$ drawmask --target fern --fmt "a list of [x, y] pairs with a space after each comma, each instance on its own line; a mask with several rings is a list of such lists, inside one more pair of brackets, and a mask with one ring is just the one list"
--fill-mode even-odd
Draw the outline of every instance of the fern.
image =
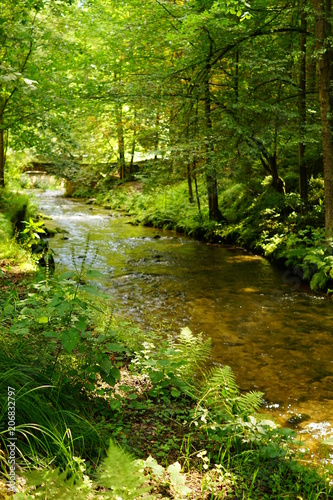
[[214, 410], [228, 418], [238, 415], [244, 415], [256, 411], [262, 403], [262, 398], [263, 394], [259, 392], [250, 392], [244, 395], [241, 395], [232, 370], [228, 365], [223, 367], [216, 367], [207, 372], [205, 375], [204, 381], [201, 387], [201, 392], [199, 401], [199, 405], [203, 405]]
[[177, 353], [174, 360], [186, 360], [186, 365], [182, 367], [182, 376], [189, 376], [193, 377], [193, 372], [202, 366], [211, 356], [211, 340], [210, 338], [203, 340], [202, 334], [195, 336], [188, 327], [182, 328], [177, 341], [170, 339], [171, 344]]
[[69, 479], [67, 477], [67, 472], [60, 472], [59, 469], [54, 469], [48, 468], [35, 470], [24, 475], [24, 477], [26, 484], [23, 492], [17, 492], [15, 496], [16, 500], [33, 500], [37, 499], [58, 500], [84, 500], [98, 498], [93, 493], [93, 486], [92, 482], [87, 476], [83, 475], [79, 478], [74, 479], [73, 477]]
[[146, 478], [143, 473], [141, 465], [129, 455], [116, 445], [111, 443], [106, 457], [102, 462], [98, 470], [94, 481], [84, 474], [85, 466], [83, 459], [76, 459], [79, 468], [75, 475], [66, 470], [62, 472], [58, 469], [49, 468], [36, 470], [24, 474], [25, 484], [24, 492], [17, 492], [16, 497], [20, 500], [33, 500], [37, 499], [50, 500], [91, 500], [107, 498], [111, 500], [125, 500], [138, 499], [147, 500], [153, 498], [149, 494], [151, 487], [144, 485]]
[[97, 472], [96, 477], [99, 485], [110, 490], [105, 496], [108, 498], [128, 500], [133, 499], [146, 499], [151, 498], [148, 494], [151, 488], [148, 486], [144, 486], [146, 479], [138, 463], [128, 454], [115, 444], [111, 443], [106, 457], [103, 461]]
[[240, 396], [237, 402], [237, 406], [242, 414], [247, 414], [252, 413], [256, 411], [260, 408], [263, 403], [263, 393], [261, 392], [255, 391], [251, 391], [241, 396]]
[[232, 410], [235, 398], [237, 398], [239, 391], [238, 387], [236, 383], [234, 374], [232, 370], [228, 365], [224, 367], [216, 367], [208, 371], [205, 375], [205, 379], [203, 387], [204, 391], [201, 397], [201, 403], [204, 402], [204, 405], [211, 408], [219, 409], [223, 408], [230, 414], [232, 414]]

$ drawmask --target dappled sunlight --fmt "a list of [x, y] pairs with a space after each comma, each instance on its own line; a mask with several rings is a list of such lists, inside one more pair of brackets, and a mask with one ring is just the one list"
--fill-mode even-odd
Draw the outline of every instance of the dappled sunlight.
[[228, 263], [238, 263], [236, 264], [247, 262], [260, 262], [262, 259], [262, 257], [254, 255], [250, 255], [240, 254], [238, 255], [233, 255], [227, 258], [226, 261]]

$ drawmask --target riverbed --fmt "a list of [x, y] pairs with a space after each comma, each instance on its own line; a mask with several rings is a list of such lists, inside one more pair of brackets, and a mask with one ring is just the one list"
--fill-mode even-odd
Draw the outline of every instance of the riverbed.
[[[93, 268], [102, 272], [105, 278], [98, 284], [108, 295], [115, 307], [130, 316], [145, 328], [151, 325], [167, 325], [176, 335], [182, 326], [187, 326], [195, 333], [201, 332], [212, 339], [212, 363], [230, 364], [242, 390], [259, 390], [265, 393], [266, 408], [282, 425], [296, 415], [306, 416], [296, 429], [300, 437], [305, 436], [307, 444], [333, 437], [333, 370], [332, 299], [324, 295], [312, 293], [302, 286], [298, 277], [289, 272], [276, 269], [266, 260], [239, 248], [229, 248], [203, 243], [175, 232], [133, 225], [128, 217], [81, 202], [63, 198], [58, 192], [47, 191], [38, 195], [38, 203], [42, 212], [52, 217], [54, 223], [64, 231], [50, 240], [50, 246], [55, 252], [56, 267], [59, 271], [73, 268], [83, 257], [83, 249], [89, 234], [88, 260]], [[327, 459], [333, 462], [333, 452], [327, 451]]]

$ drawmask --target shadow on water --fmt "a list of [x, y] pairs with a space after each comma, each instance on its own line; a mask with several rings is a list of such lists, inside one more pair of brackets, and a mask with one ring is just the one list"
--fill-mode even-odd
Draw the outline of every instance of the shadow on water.
[[39, 198], [40, 209], [51, 216], [58, 226], [68, 231], [68, 241], [58, 234], [50, 243], [55, 252], [58, 269], [73, 268], [71, 247], [75, 247], [78, 260], [88, 234], [90, 234], [90, 258], [98, 251], [94, 267], [104, 273], [105, 280], [103, 284], [119, 307], [143, 325], [147, 325], [153, 316], [158, 321], [172, 321], [175, 332], [182, 326], [189, 326], [193, 332], [202, 332], [213, 339], [213, 361], [230, 365], [236, 374], [239, 385], [245, 390], [260, 390], [264, 392], [268, 407], [275, 417], [283, 424], [294, 415], [303, 414], [312, 417], [300, 423], [297, 430], [318, 439], [332, 437], [333, 409], [332, 301], [324, 296], [309, 293], [298, 285], [297, 277], [276, 270], [266, 260], [239, 249], [229, 249], [202, 243], [173, 232], [130, 225], [128, 218], [104, 210], [57, 196], [48, 191]]

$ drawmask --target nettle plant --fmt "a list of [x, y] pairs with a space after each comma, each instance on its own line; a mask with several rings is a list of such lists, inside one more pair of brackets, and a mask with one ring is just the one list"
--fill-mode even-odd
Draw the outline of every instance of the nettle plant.
[[[32, 361], [39, 364], [55, 383], [60, 380], [74, 380], [88, 391], [96, 390], [96, 381], [105, 382], [112, 387], [120, 379], [121, 353], [125, 348], [112, 342], [112, 334], [109, 329], [112, 315], [104, 299], [109, 298], [88, 282], [102, 276], [100, 272], [88, 268], [87, 264], [89, 245], [87, 241], [81, 263], [75, 266], [75, 270], [66, 272], [58, 276], [51, 276], [46, 268], [45, 279], [31, 285], [30, 291], [26, 297], [21, 299], [15, 294], [11, 294], [3, 310], [2, 320], [12, 336], [12, 342], [29, 342]], [[98, 330], [93, 327], [95, 316], [103, 318], [102, 325]]]

